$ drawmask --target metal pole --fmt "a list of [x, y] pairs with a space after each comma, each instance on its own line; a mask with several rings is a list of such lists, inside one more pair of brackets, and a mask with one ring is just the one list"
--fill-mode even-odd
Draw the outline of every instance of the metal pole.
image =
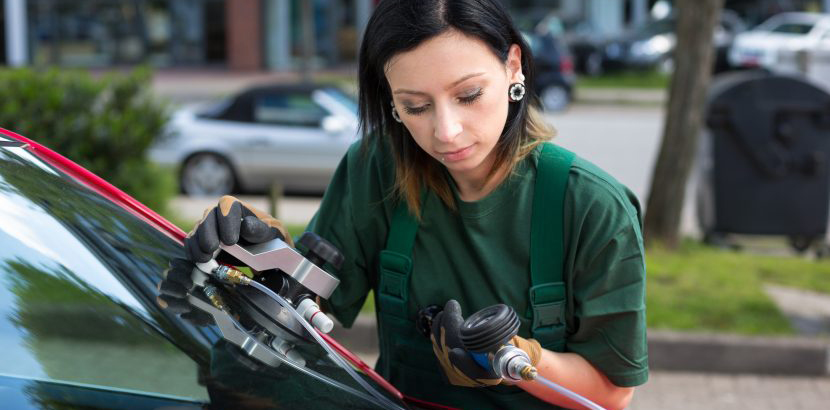
[[303, 82], [310, 82], [312, 78], [313, 59], [315, 54], [315, 45], [314, 14], [313, 1], [303, 1], [301, 6], [303, 42], [302, 75]]
[[647, 21], [648, 11], [648, 0], [632, 0], [632, 15], [631, 26], [635, 27], [639, 26], [643, 24]]
[[291, 61], [290, 51], [291, 47], [291, 20], [290, 15], [291, 9], [290, 0], [267, 0], [265, 9], [266, 13], [265, 37], [267, 64], [269, 69], [280, 71], [285, 71], [290, 69]]
[[6, 58], [8, 66], [18, 67], [27, 65], [28, 61], [27, 20], [25, 0], [4, 0], [5, 9], [6, 45], [7, 54]]
[[364, 32], [372, 11], [372, 0], [355, 0], [355, 29], [357, 33], [357, 45], [356, 50], [359, 52]]

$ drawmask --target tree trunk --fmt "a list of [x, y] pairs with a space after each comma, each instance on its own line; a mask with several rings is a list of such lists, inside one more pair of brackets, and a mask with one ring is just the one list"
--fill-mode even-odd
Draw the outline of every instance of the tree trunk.
[[699, 132], [703, 121], [703, 112], [705, 99], [711, 76], [714, 52], [713, 35], [724, 0], [676, 0], [678, 19], [676, 30], [677, 41], [674, 54], [674, 73], [672, 77], [665, 126], [659, 155], [653, 174], [650, 192], [646, 208], [644, 236], [647, 243], [659, 241], [674, 249], [679, 242], [679, 229], [686, 185], [695, 157]]

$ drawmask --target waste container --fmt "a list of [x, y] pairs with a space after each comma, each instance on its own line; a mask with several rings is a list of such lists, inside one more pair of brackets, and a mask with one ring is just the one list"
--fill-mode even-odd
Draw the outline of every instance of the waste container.
[[827, 168], [830, 157], [830, 93], [800, 77], [779, 75], [762, 72], [739, 72], [716, 79], [711, 87], [705, 111], [705, 131], [702, 139], [701, 174], [697, 198], [699, 222], [706, 238], [721, 237], [728, 234], [786, 235], [797, 250], [805, 250], [814, 240], [824, 237], [828, 224], [828, 205], [830, 201], [830, 173]]

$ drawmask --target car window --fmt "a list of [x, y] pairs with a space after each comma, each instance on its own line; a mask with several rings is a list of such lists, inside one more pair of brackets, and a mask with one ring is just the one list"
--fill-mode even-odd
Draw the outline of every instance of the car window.
[[774, 33], [792, 34], [803, 35], [809, 33], [812, 29], [814, 25], [807, 23], [783, 23], [773, 27], [769, 30]]
[[[248, 358], [240, 348], [224, 341], [217, 326], [197, 327], [156, 306], [157, 285], [172, 258], [183, 257], [182, 245], [130, 213], [40, 161], [23, 148], [0, 146], [0, 254], [0, 376], [86, 386], [103, 391], [127, 391], [146, 396], [172, 397], [209, 403], [215, 408], [379, 408], [375, 401], [354, 393], [361, 387], [331, 360], [319, 345], [311, 343], [295, 346], [307, 363], [302, 371], [283, 364], [271, 368]], [[311, 370], [353, 390], [335, 387], [311, 376]]]
[[288, 93], [286, 94], [275, 94], [260, 96], [254, 102], [254, 121], [258, 123], [264, 123], [290, 126], [319, 127], [321, 121], [328, 113], [313, 101], [310, 94], [300, 93]]

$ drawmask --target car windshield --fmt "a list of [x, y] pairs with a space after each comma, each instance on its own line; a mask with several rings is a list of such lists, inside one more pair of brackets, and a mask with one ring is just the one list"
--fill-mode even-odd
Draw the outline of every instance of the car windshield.
[[810, 32], [814, 26], [814, 24], [806, 23], [785, 23], [787, 22], [774, 26], [769, 30], [774, 33], [791, 34], [802, 35], [806, 34]]
[[330, 87], [325, 89], [325, 91], [338, 101], [342, 105], [350, 110], [357, 116], [358, 114], [358, 103], [354, 97], [339, 89], [334, 87]]
[[671, 18], [664, 18], [666, 19], [657, 20], [646, 24], [636, 31], [637, 34], [644, 37], [667, 33], [674, 31], [675, 20]]
[[[34, 403], [58, 401], [55, 408], [84, 406], [91, 400], [86, 394], [114, 393], [127, 394], [130, 401], [148, 397], [205, 404], [218, 408], [378, 408], [376, 402], [354, 393], [361, 388], [314, 343], [296, 346], [306, 362], [305, 371], [295, 370], [284, 364], [273, 368], [249, 359], [242, 350], [224, 340], [216, 326], [198, 327], [156, 306], [156, 287], [171, 258], [183, 257], [182, 245], [134, 215], [39, 160], [20, 143], [0, 139], [0, 271], [0, 401], [7, 403], [6, 391], [18, 381], [36, 380], [39, 387], [26, 387], [21, 394]], [[352, 389], [334, 387], [310, 376], [309, 369]], [[71, 394], [55, 393], [55, 385], [71, 389]]]

